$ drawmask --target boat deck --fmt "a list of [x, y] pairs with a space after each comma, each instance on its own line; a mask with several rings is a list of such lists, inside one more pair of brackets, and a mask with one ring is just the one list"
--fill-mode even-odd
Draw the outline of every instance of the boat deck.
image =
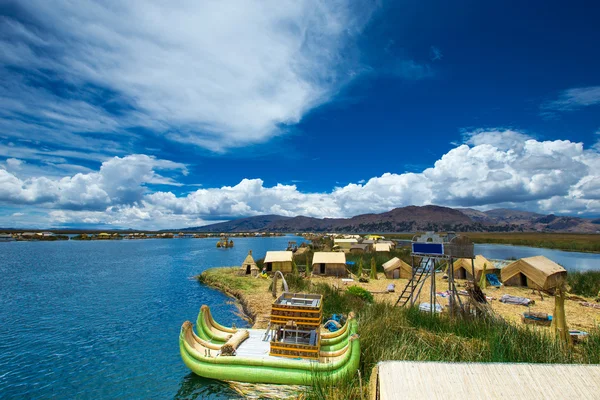
[[[249, 334], [249, 338], [240, 344], [236, 351], [236, 356], [241, 357], [246, 357], [276, 360], [285, 360], [290, 358], [272, 356], [269, 355], [270, 347], [270, 340], [263, 341], [265, 330], [255, 329], [248, 329]], [[295, 361], [308, 363], [313, 361], [306, 359], [301, 359], [292, 359]]]

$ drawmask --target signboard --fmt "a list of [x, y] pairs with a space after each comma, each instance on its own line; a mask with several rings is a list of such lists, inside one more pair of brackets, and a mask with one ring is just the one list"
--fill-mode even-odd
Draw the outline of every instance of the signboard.
[[441, 243], [424, 243], [412, 242], [412, 253], [416, 254], [435, 255], [444, 255], [444, 245]]

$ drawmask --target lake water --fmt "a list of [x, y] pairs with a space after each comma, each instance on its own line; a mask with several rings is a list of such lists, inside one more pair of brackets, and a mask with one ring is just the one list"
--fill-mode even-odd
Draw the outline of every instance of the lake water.
[[224, 384], [203, 379], [192, 374], [182, 362], [179, 354], [178, 337], [181, 324], [186, 320], [194, 322], [202, 304], [210, 305], [216, 319], [225, 325], [246, 326], [245, 322], [236, 315], [236, 308], [225, 295], [201, 285], [191, 278], [209, 267], [240, 265], [250, 248], [257, 259], [263, 257], [267, 250], [284, 250], [289, 240], [302, 240], [290, 236], [271, 238], [235, 238], [233, 249], [216, 249], [217, 239], [163, 239], [104, 241], [16, 242], [0, 243], [0, 398], [202, 398], [233, 398], [238, 397]]
[[[216, 239], [163, 239], [108, 241], [17, 242], [0, 243], [0, 398], [172, 398], [181, 399], [238, 397], [225, 384], [196, 377], [186, 368], [179, 356], [178, 337], [181, 324], [186, 320], [194, 321], [202, 304], [210, 305], [216, 319], [226, 325], [245, 326], [245, 322], [236, 315], [236, 308], [226, 296], [199, 284], [191, 278], [206, 269], [217, 266], [239, 265], [251, 248], [256, 259], [263, 257], [267, 250], [284, 250], [289, 239], [300, 242], [301, 238], [287, 236], [274, 238], [237, 238], [233, 249], [216, 249]], [[562, 264], [568, 269], [600, 269], [600, 255], [501, 245], [476, 245], [476, 252], [490, 258], [523, 257], [542, 254]]]
[[493, 244], [475, 244], [475, 254], [480, 254], [489, 259], [503, 259], [516, 258], [516, 259], [541, 255], [546, 257], [561, 265], [569, 271], [577, 271], [600, 270], [600, 254], [592, 253], [588, 253], [570, 252], [552, 249], [535, 248], [531, 247]]

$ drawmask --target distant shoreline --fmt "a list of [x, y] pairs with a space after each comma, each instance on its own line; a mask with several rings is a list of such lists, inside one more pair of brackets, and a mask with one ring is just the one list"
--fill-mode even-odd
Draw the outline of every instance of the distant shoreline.
[[[517, 246], [559, 250], [569, 252], [600, 254], [600, 234], [578, 233], [530, 232], [501, 233], [495, 232], [466, 232], [461, 234], [467, 235], [476, 244], [493, 244]], [[32, 234], [50, 233], [56, 236], [61, 240], [77, 240], [82, 238], [68, 238], [63, 235], [72, 235], [89, 236], [82, 240], [102, 240], [143, 239], [157, 238], [162, 239], [178, 239], [219, 238], [223, 235], [233, 239], [240, 238], [282, 237], [288, 235], [294, 235], [299, 233], [260, 232], [236, 232], [224, 233], [180, 231], [131, 231], [109, 230], [40, 230], [0, 229], [0, 234], [6, 234], [13, 235], [25, 232]], [[414, 235], [413, 233], [380, 233], [390, 239], [401, 240], [411, 240]], [[25, 238], [14, 238], [20, 241], [52, 241], [57, 239], [35, 237]], [[111, 237], [99, 238], [100, 233]], [[0, 238], [0, 242], [13, 240]], [[179, 233], [183, 233], [186, 237], [178, 237]], [[313, 235], [322, 235], [322, 233], [313, 233]]]

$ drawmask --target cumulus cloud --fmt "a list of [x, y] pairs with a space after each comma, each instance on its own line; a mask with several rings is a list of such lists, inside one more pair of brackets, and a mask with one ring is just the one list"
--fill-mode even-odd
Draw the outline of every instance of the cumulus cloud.
[[145, 184], [181, 185], [172, 179], [159, 174], [154, 170], [177, 170], [184, 174], [188, 174], [185, 165], [167, 160], [162, 160], [146, 155], [132, 155], [121, 158], [115, 157], [103, 163], [98, 172], [86, 173], [78, 173], [72, 176], [59, 179], [52, 179], [45, 177], [37, 177], [22, 179], [5, 169], [0, 169], [0, 201], [8, 203], [21, 204], [45, 204], [49, 207], [71, 209], [104, 210], [109, 206], [114, 204], [125, 205], [141, 201], [146, 191]]
[[300, 215], [319, 217], [345, 217], [368, 212], [383, 212], [399, 206], [433, 204], [460, 207], [512, 207], [541, 212], [587, 215], [599, 215], [600, 209], [600, 153], [593, 149], [585, 149], [583, 144], [563, 140], [539, 141], [515, 130], [480, 131], [467, 136], [467, 143], [456, 147], [441, 157], [433, 166], [418, 173], [387, 173], [360, 183], [337, 187], [326, 193], [303, 193], [294, 185], [265, 186], [261, 179], [244, 179], [236, 185], [217, 188], [201, 188], [185, 195], [177, 195], [171, 191], [148, 191], [147, 183], [178, 183], [170, 178], [161, 177], [156, 171], [163, 169], [186, 173], [184, 165], [141, 155], [114, 158], [103, 163], [99, 171], [55, 180], [42, 177], [22, 180], [7, 170], [0, 169], [0, 201], [16, 204], [40, 204], [53, 209], [48, 217], [56, 223], [74, 223], [111, 224], [124, 227], [171, 228], [182, 226], [199, 226], [211, 221], [263, 214]]
[[[3, 82], [0, 86], [2, 126], [17, 132], [35, 132], [55, 135], [54, 140], [66, 140], [75, 132], [122, 132], [131, 126], [144, 126], [166, 134], [169, 138], [217, 150], [226, 147], [265, 140], [282, 132], [282, 127], [297, 123], [308, 110], [329, 100], [339, 88], [357, 74], [357, 57], [352, 43], [374, 11], [371, 1], [357, 4], [344, 0], [283, 0], [241, 2], [232, 0], [210, 2], [184, 1], [174, 4], [157, 0], [106, 1], [34, 0], [18, 4], [18, 12], [0, 22], [0, 59]], [[66, 133], [56, 131], [59, 125]]]

